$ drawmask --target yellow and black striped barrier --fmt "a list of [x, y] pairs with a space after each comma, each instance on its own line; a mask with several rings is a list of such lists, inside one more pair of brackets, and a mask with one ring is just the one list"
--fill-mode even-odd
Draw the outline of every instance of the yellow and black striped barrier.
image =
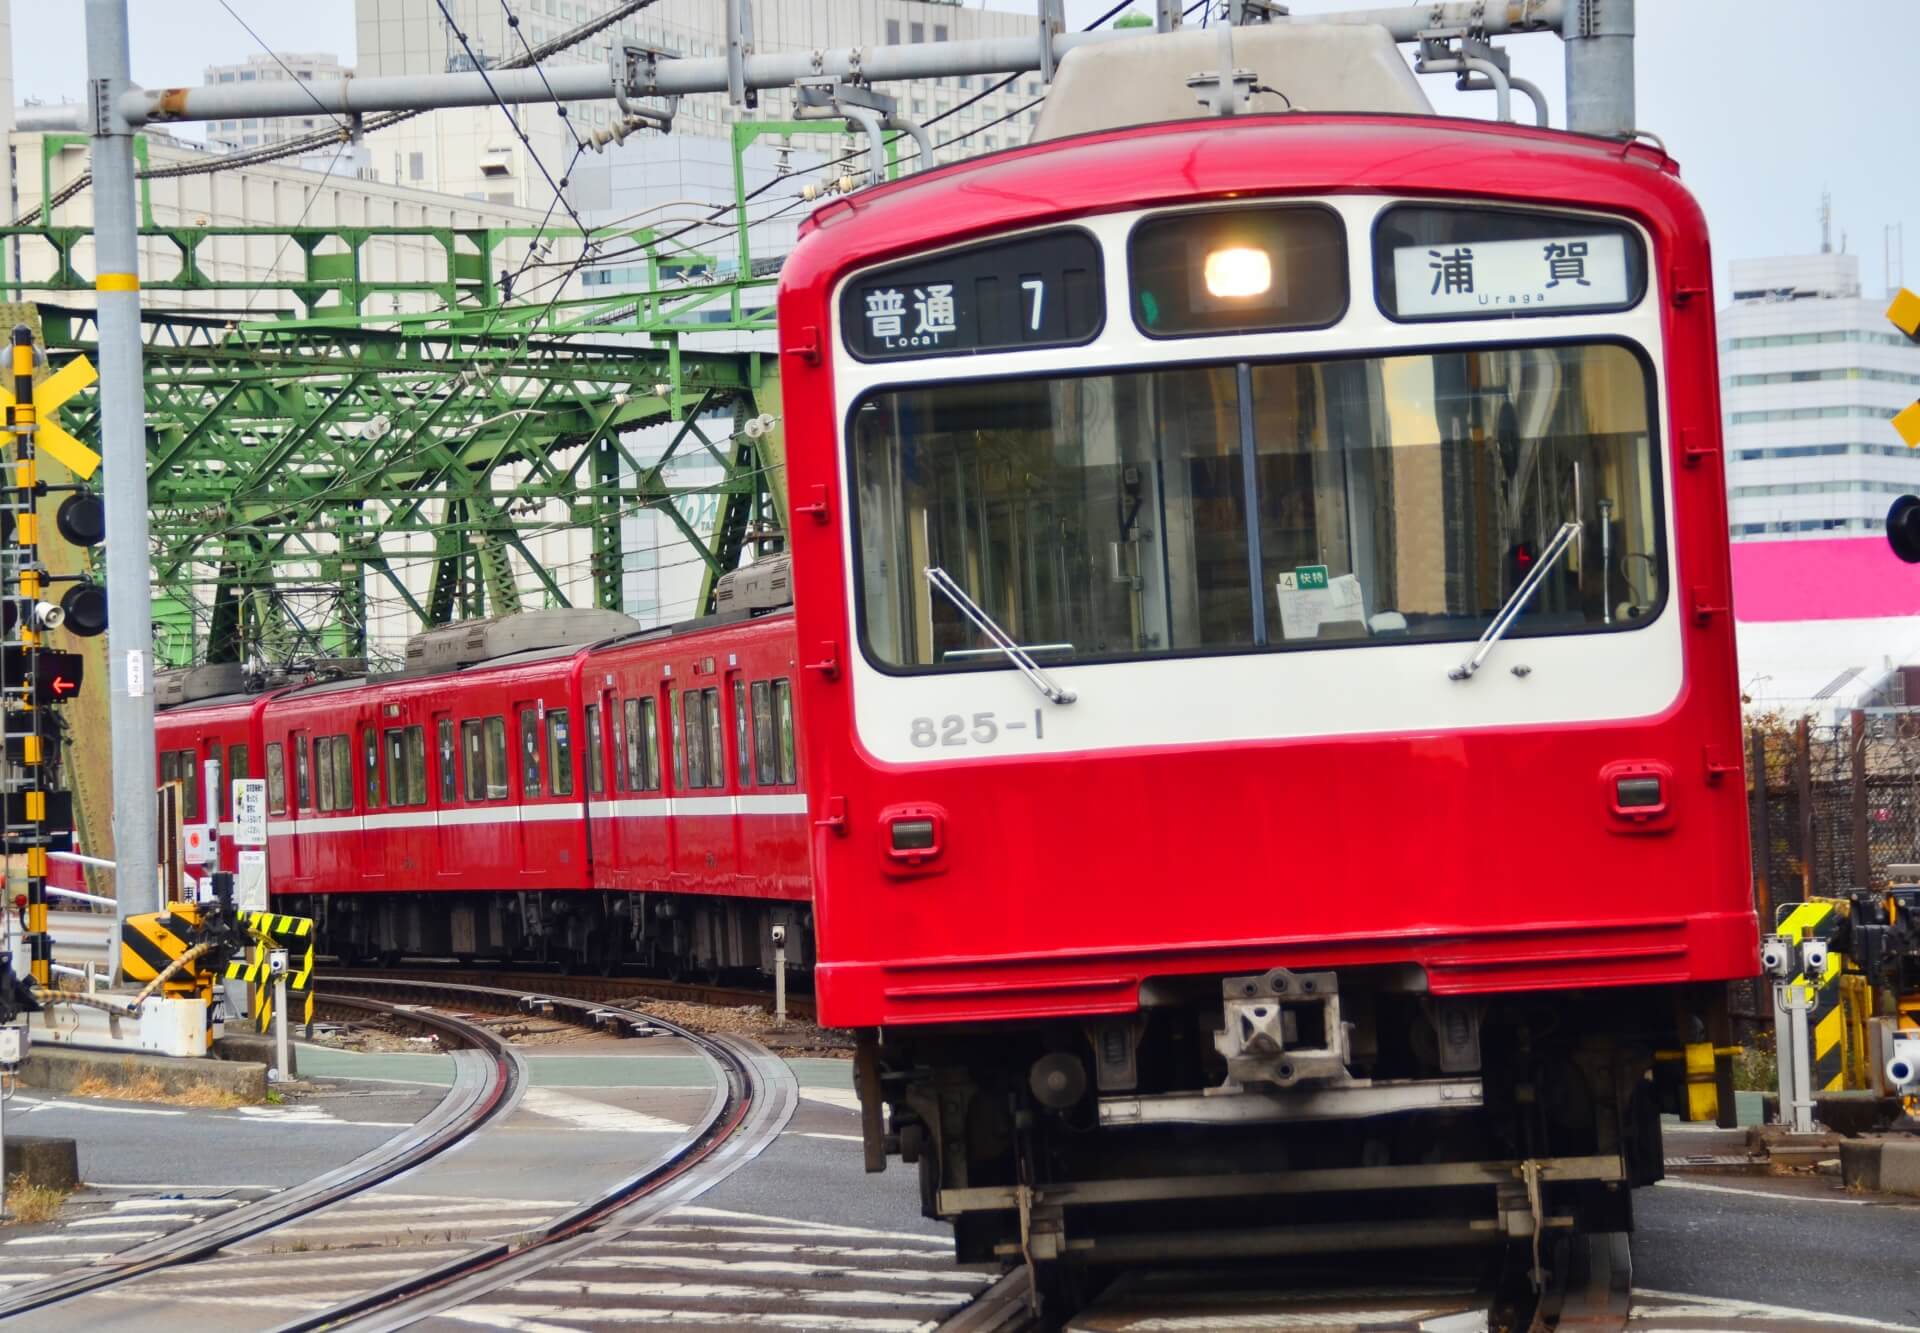
[[246, 958], [228, 963], [227, 978], [244, 982], [251, 987], [250, 1014], [261, 1033], [270, 1029], [274, 1014], [274, 986], [268, 955], [283, 948], [289, 955], [286, 976], [290, 1020], [312, 1022], [314, 1003], [311, 987], [315, 964], [313, 919], [268, 912], [242, 912], [241, 923], [254, 940]]
[[[1817, 978], [1798, 973], [1790, 984], [1806, 989], [1812, 1001], [1808, 1019], [1812, 1057], [1810, 1085], [1814, 1093], [1840, 1091], [1847, 1087], [1848, 1042], [1848, 1010], [1843, 1004], [1844, 988], [1841, 984], [1845, 957], [1840, 949], [1830, 947], [1824, 969]], [[1842, 921], [1843, 901], [1816, 899], [1793, 905], [1783, 916], [1776, 932], [1792, 941], [1796, 949], [1809, 938], [1831, 940]]]

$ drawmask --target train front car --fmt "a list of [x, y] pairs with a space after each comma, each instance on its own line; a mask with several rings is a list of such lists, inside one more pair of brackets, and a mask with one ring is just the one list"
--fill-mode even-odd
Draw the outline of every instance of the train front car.
[[926, 1210], [954, 1223], [961, 1257], [1099, 1262], [1499, 1241], [1630, 1226], [1629, 1188], [1661, 1174], [1658, 1112], [1679, 1071], [1656, 1054], [1704, 1035], [1725, 982], [1755, 971], [1707, 242], [1701, 214], [1664, 154], [1644, 146], [1428, 116], [1299, 114], [1172, 123], [1078, 136], [880, 186], [822, 209], [785, 268], [780, 309], [823, 1022], [858, 1029], [868, 1167], [917, 1162]]

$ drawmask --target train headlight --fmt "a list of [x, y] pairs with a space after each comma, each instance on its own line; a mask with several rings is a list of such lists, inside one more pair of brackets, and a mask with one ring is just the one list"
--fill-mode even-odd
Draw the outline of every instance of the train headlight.
[[1242, 299], [1260, 296], [1268, 292], [1272, 284], [1272, 267], [1270, 258], [1264, 250], [1246, 247], [1228, 247], [1208, 252], [1204, 262], [1204, 281], [1209, 294], [1221, 299]]

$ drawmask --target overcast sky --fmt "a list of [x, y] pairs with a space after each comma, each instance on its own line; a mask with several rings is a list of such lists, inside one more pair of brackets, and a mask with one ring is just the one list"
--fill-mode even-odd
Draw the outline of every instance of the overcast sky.
[[[1862, 278], [1870, 294], [1883, 286], [1883, 227], [1907, 222], [1907, 285], [1920, 287], [1920, 145], [1912, 100], [1920, 10], [1917, 0], [1840, 0], [1826, 7], [1795, 0], [1640, 0], [1638, 6], [1638, 120], [1667, 144], [1709, 217], [1724, 295], [1727, 259], [1814, 252], [1818, 246], [1818, 207], [1823, 188], [1832, 193], [1836, 244], [1844, 231], [1849, 249], [1862, 254]], [[218, 0], [132, 0], [134, 78], [147, 86], [199, 82], [205, 65], [242, 59], [260, 48]], [[13, 16], [16, 98], [77, 99], [85, 79], [79, 0], [14, 0]], [[229, 0], [233, 9], [266, 43], [283, 49], [330, 52], [354, 60], [354, 0]], [[1535, 36], [1509, 40], [1515, 72], [1547, 89], [1555, 125], [1564, 125], [1562, 49], [1557, 37]], [[1427, 92], [1444, 111], [1491, 116], [1492, 94], [1455, 95], [1446, 79], [1427, 78]], [[1104, 12], [1112, 0], [1068, 0], [1069, 20], [1082, 25]], [[1366, 7], [1351, 0], [1296, 0], [1294, 14]], [[1023, 0], [991, 0], [996, 8], [1028, 9]], [[799, 4], [810, 0], [760, 0], [761, 4]]]

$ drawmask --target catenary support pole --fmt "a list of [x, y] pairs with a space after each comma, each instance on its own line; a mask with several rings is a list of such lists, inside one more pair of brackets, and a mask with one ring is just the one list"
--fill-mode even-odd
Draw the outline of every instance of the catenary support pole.
[[[119, 99], [130, 87], [127, 0], [86, 0], [85, 12], [93, 179], [101, 427], [107, 537], [106, 561], [109, 614], [109, 698], [112, 768], [112, 819], [115, 845], [116, 941], [127, 916], [158, 910], [154, 799], [154, 721], [150, 688], [152, 643], [143, 372], [138, 287], [138, 247], [132, 130], [119, 111]], [[118, 977], [117, 948], [111, 966]]]
[[1629, 136], [1635, 129], [1634, 40], [1634, 0], [1575, 0], [1566, 6], [1562, 29], [1565, 51], [1567, 126], [1572, 132], [1617, 137]]

